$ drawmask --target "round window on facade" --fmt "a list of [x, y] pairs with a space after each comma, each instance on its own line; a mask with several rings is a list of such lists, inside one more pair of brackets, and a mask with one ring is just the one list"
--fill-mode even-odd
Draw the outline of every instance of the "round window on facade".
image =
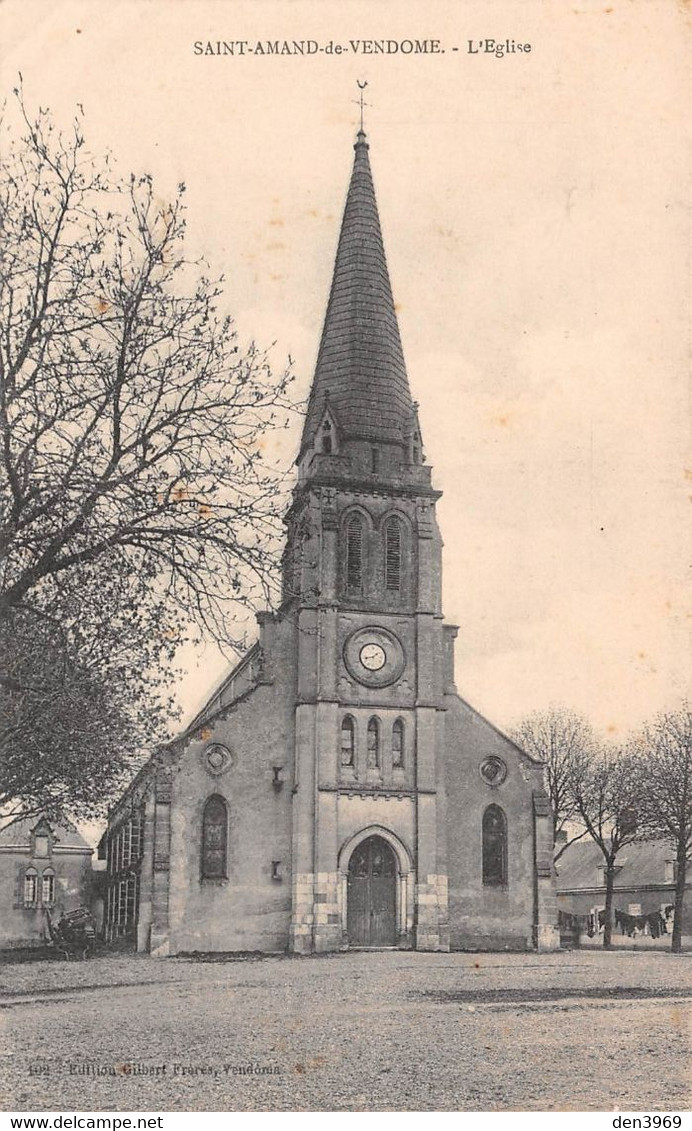
[[220, 744], [216, 743], [209, 746], [202, 752], [203, 763], [208, 773], [216, 777], [220, 776], [228, 770], [233, 764], [233, 756], [228, 748]]
[[501, 785], [505, 780], [507, 776], [507, 765], [499, 756], [490, 756], [481, 762], [479, 769], [480, 775], [487, 785], [494, 787]]

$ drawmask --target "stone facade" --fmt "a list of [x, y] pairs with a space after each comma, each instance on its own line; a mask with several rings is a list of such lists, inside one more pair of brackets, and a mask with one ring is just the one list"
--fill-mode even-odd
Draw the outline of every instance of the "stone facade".
[[70, 823], [35, 818], [14, 823], [0, 833], [0, 949], [42, 946], [47, 938], [46, 911], [57, 921], [63, 914], [83, 906], [89, 907], [91, 898], [92, 858], [93, 851], [80, 834]]
[[[277, 613], [259, 615], [259, 641], [218, 689], [183, 737], [149, 762], [111, 815], [108, 841], [122, 840], [109, 871], [119, 888], [108, 917], [142, 949], [160, 955], [185, 951], [291, 951], [304, 954], [358, 945], [443, 950], [454, 948], [550, 948], [557, 944], [551, 856], [551, 824], [541, 768], [458, 697], [454, 680], [455, 626], [444, 624], [441, 606], [442, 543], [434, 509], [439, 496], [424, 460], [417, 411], [410, 395], [384, 253], [365, 137], [359, 134], [327, 313], [299, 456], [296, 490], [287, 518], [283, 602]], [[144, 835], [130, 838], [124, 831], [137, 811]], [[136, 844], [136, 857], [121, 847]]]

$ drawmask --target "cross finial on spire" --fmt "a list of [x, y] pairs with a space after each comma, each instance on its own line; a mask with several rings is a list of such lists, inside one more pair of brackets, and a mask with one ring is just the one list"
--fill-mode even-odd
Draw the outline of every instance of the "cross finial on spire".
[[363, 81], [357, 80], [357, 85], [360, 92], [359, 99], [357, 103], [360, 108], [360, 133], [364, 135], [364, 107], [369, 105], [364, 99], [364, 91], [368, 84], [367, 81]]

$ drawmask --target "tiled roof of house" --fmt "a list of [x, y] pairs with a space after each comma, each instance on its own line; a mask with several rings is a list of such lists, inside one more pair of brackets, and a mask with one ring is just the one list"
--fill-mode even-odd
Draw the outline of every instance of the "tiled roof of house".
[[328, 402], [336, 421], [341, 439], [352, 437], [401, 443], [413, 416], [413, 408], [383, 244], [365, 134], [360, 131], [355, 146], [355, 159], [341, 228], [331, 289], [302, 439], [301, 452], [312, 442]]
[[[674, 860], [675, 850], [671, 844], [658, 840], [633, 843], [623, 848], [616, 859], [615, 889], [629, 889], [647, 885], [659, 885], [665, 883], [666, 871], [666, 861]], [[603, 855], [593, 841], [584, 840], [569, 846], [557, 862], [557, 891], [562, 892], [603, 886]]]
[[[43, 818], [35, 816], [14, 823], [0, 831], [0, 846], [5, 847], [23, 845], [28, 845], [32, 832]], [[59, 821], [52, 820], [47, 822], [52, 830], [57, 849], [64, 847], [90, 849], [89, 844], [69, 820], [64, 817]]]

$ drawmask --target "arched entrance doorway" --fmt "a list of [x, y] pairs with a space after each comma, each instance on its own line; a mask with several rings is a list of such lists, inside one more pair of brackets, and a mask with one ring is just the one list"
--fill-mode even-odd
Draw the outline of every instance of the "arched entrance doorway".
[[395, 946], [397, 942], [396, 906], [398, 869], [396, 856], [389, 844], [380, 836], [374, 835], [369, 837], [356, 847], [349, 861], [347, 891], [347, 927], [350, 946], [377, 947]]

